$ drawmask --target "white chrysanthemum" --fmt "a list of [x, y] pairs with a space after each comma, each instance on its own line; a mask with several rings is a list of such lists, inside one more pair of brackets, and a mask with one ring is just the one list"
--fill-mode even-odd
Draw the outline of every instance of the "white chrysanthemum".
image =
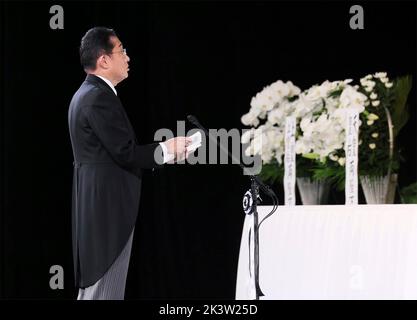
[[374, 100], [379, 96], [374, 92], [372, 92], [370, 96], [370, 99]]
[[371, 114], [368, 114], [367, 118], [368, 120], [372, 120], [374, 121], [379, 119], [379, 116], [373, 113], [369, 113]]
[[383, 78], [387, 77], [387, 73], [385, 72], [378, 72], [374, 74], [374, 77], [377, 78]]
[[376, 84], [376, 82], [371, 80], [367, 80], [365, 85], [368, 87], [369, 87], [373, 88]]
[[393, 84], [392, 82], [389, 82], [385, 83], [385, 85], [386, 88], [390, 88], [394, 85]]

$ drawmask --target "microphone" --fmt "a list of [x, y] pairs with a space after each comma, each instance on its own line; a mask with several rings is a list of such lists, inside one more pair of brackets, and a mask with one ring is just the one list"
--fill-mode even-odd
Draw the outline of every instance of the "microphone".
[[209, 135], [209, 134], [207, 130], [201, 125], [196, 117], [192, 115], [188, 115], [187, 118], [187, 120], [193, 124], [197, 127], [205, 132], [208, 137]]
[[[211, 139], [212, 138], [209, 134], [208, 130], [200, 124], [198, 120], [195, 116], [191, 115], [188, 115], [187, 118], [187, 120], [203, 131], [207, 137]], [[215, 141], [215, 142], [217, 146], [217, 141]]]
[[[233, 162], [237, 164], [244, 170], [245, 168], [235, 156], [231, 154], [229, 150], [226, 149], [223, 145], [218, 143], [216, 138], [212, 137], [209, 133], [207, 129], [201, 125], [196, 117], [192, 115], [188, 115], [187, 120], [203, 131], [209, 139], [213, 141], [216, 145], [219, 145], [220, 149], [227, 154], [232, 161], [233, 164]], [[258, 184], [264, 192], [272, 197], [273, 197], [277, 198], [274, 192], [268, 185], [264, 183], [256, 176], [252, 176], [253, 178]]]
[[198, 123], [199, 125], [199, 123], [196, 117], [192, 115], [188, 115], [187, 118], [188, 121], [196, 125], [196, 127]]

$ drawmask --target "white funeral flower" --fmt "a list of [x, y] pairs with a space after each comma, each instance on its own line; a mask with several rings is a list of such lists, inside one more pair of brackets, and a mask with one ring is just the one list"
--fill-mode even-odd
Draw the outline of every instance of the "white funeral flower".
[[285, 116], [283, 108], [275, 108], [268, 113], [268, 119], [267, 121], [272, 125], [278, 124], [282, 124], [285, 120]]
[[293, 116], [297, 118], [302, 118], [311, 112], [311, 110], [315, 108], [315, 103], [313, 103], [307, 99], [304, 93], [302, 93], [297, 100], [292, 103], [293, 111]]
[[374, 134], [373, 132], [371, 136], [374, 138], [377, 138], [379, 135], [376, 131]]
[[376, 84], [376, 82], [371, 80], [367, 80], [365, 85], [368, 87], [369, 87], [373, 88]]
[[379, 100], [374, 100], [376, 101], [372, 101], [372, 106], [376, 106], [374, 107], [379, 106], [380, 102]]
[[339, 159], [339, 157], [337, 155], [331, 154], [330, 153], [329, 158], [333, 161], [338, 161]]
[[[251, 107], [248, 113], [242, 116], [241, 121], [244, 125], [256, 127], [260, 124], [260, 119], [264, 119], [268, 116], [269, 118], [269, 112], [275, 108], [279, 108], [280, 105], [289, 100], [287, 99], [299, 94], [301, 90], [297, 87], [290, 81], [285, 83], [279, 80], [270, 85], [265, 87], [253, 97], [252, 97], [250, 105]], [[277, 119], [272, 117], [269, 121], [272, 121], [273, 124], [278, 124]]]
[[[249, 136], [250, 142], [249, 147], [245, 151], [246, 156], [260, 155], [263, 163], [267, 163], [271, 162], [278, 152], [281, 156], [284, 152], [284, 132], [282, 128], [276, 127], [267, 123], [257, 128], [250, 131], [245, 132], [242, 136], [242, 143], [246, 142]], [[282, 161], [280, 158], [280, 164]]]
[[253, 128], [251, 128], [251, 129], [244, 132], [241, 137], [241, 142], [242, 144], [246, 144], [247, 143], [251, 141], [249, 140], [253, 137], [255, 129]]
[[305, 98], [310, 101], [315, 101], [321, 98], [322, 91], [321, 91], [319, 86], [315, 85], [309, 89], [308, 90], [305, 95]]
[[394, 85], [393, 84], [392, 82], [389, 82], [385, 83], [385, 85], [386, 88], [390, 88]]
[[312, 145], [308, 139], [298, 139], [296, 142], [295, 146], [295, 150], [296, 154], [305, 154], [310, 153], [310, 152], [312, 149]]
[[376, 148], [376, 144], [375, 143], [371, 143], [370, 145], [369, 143], [369, 148], [371, 149], [375, 149]]
[[241, 121], [244, 125], [249, 126], [257, 127], [259, 125], [259, 121], [258, 116], [256, 113], [251, 110], [250, 112], [246, 114], [241, 117]]
[[292, 82], [288, 81], [285, 83], [280, 80], [278, 80], [270, 85], [271, 90], [278, 96], [282, 99], [284, 97], [292, 97], [299, 94], [301, 91], [298, 87], [294, 86]]
[[314, 120], [307, 118], [302, 119], [300, 123], [300, 128], [303, 134], [298, 139], [296, 143], [296, 153], [299, 154], [314, 153], [319, 155], [321, 162], [332, 152], [343, 147], [344, 137], [342, 133], [343, 127], [334, 119], [326, 113], [322, 113], [318, 118]]
[[378, 72], [374, 74], [374, 77], [377, 78], [383, 78], [387, 77], [387, 73], [385, 72]]
[[338, 161], [339, 165], [344, 166], [346, 161], [347, 160], [343, 157], [339, 158]]
[[367, 99], [366, 95], [363, 94], [354, 89], [352, 86], [347, 86], [343, 91], [340, 97], [340, 107], [343, 108], [350, 108], [355, 110], [359, 112], [360, 113], [364, 111], [364, 105]]
[[258, 134], [260, 135], [256, 135], [252, 141], [251, 146], [253, 155], [260, 154], [261, 154], [265, 143], [263, 134]]
[[[347, 116], [347, 110], [353, 109], [360, 113], [364, 111], [364, 106], [368, 98], [352, 86], [348, 84], [351, 81], [348, 79], [344, 81], [324, 82], [319, 86], [317, 84], [301, 94], [298, 102], [301, 106], [306, 100], [309, 107], [310, 111], [300, 118], [299, 126], [301, 133], [298, 137], [296, 143], [296, 154], [315, 154], [322, 163], [328, 157], [334, 161], [340, 160], [334, 153], [338, 150], [343, 149], [345, 138], [345, 127]], [[330, 93], [342, 90], [340, 96], [334, 96]]]
[[258, 115], [263, 112], [269, 111], [270, 110], [274, 107], [275, 101], [275, 100], [269, 89], [270, 88], [266, 88], [261, 92], [256, 94], [256, 96], [252, 98], [250, 105], [251, 105], [252, 109], [257, 110]]
[[374, 92], [372, 92], [370, 96], [371, 99], [374, 100], [379, 96]]
[[[315, 85], [308, 89], [304, 94], [305, 99], [311, 102], [313, 101], [317, 101], [323, 99], [327, 99], [328, 96], [331, 91], [333, 91], [339, 87], [344, 85], [344, 82], [338, 81], [330, 82], [327, 80], [322, 83], [323, 84], [318, 85]], [[348, 82], [349, 82], [350, 79], [344, 80]]]
[[368, 120], [367, 123], [368, 126], [370, 126], [374, 124], [374, 121], [372, 120]]
[[373, 113], [369, 113], [371, 114], [368, 114], [367, 119], [369, 120], [374, 120], [372, 121], [377, 120], [379, 119], [379, 116]]

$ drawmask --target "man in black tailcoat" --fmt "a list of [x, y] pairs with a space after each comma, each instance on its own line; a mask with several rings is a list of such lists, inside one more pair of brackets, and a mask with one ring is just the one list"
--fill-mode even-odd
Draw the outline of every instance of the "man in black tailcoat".
[[142, 170], [157, 167], [168, 161], [169, 157], [184, 158], [187, 153], [186, 147], [191, 141], [185, 137], [177, 137], [164, 142], [145, 145], [139, 145], [134, 131], [115, 89], [116, 85], [128, 77], [130, 59], [116, 33], [110, 28], [96, 27], [89, 30], [81, 40], [80, 53], [80, 61], [87, 75], [86, 79], [71, 100], [68, 115], [69, 129], [74, 159], [72, 210], [74, 269], [76, 284], [79, 288], [78, 299], [124, 299], [124, 293], [134, 229], [140, 201]]

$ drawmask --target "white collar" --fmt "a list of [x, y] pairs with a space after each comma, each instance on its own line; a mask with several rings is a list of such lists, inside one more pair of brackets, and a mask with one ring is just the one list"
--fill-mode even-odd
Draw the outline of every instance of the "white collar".
[[117, 92], [113, 84], [107, 79], [99, 75], [95, 75], [100, 78], [107, 83], [114, 92], [117, 97]]

